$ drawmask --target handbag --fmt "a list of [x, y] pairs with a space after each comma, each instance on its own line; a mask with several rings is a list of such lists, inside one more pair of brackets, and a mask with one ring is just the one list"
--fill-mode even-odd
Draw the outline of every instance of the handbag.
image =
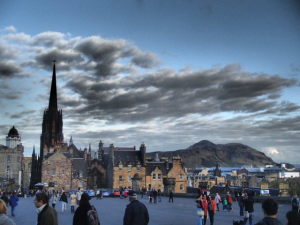
[[201, 208], [197, 208], [197, 215], [203, 217], [204, 216], [204, 212]]
[[250, 217], [250, 216], [248, 211], [245, 211], [245, 216], [243, 217], [248, 218]]

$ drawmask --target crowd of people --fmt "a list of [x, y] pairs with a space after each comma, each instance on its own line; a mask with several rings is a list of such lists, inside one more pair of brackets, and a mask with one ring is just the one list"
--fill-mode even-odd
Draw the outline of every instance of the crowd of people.
[[[67, 210], [68, 198], [71, 208], [71, 212], [73, 214], [73, 225], [100, 225], [100, 220], [98, 216], [97, 209], [90, 202], [91, 197], [80, 189], [69, 193], [53, 191], [38, 190], [35, 194], [34, 201], [37, 210], [37, 225], [58, 225], [56, 204], [61, 201], [61, 212], [63, 213]], [[253, 225], [254, 207], [254, 192], [242, 192], [232, 196], [229, 192], [222, 196], [217, 193], [213, 195], [208, 191], [201, 190], [196, 200], [196, 212], [198, 216], [195, 223], [198, 225], [206, 225], [208, 220], [210, 225], [214, 225], [215, 221], [215, 215], [218, 211], [231, 212], [234, 200], [236, 201], [240, 217], [240, 220], [232, 222], [235, 225]], [[147, 208], [143, 203], [138, 200], [137, 195], [134, 191], [129, 191], [128, 194], [129, 203], [126, 208], [123, 219], [123, 225], [147, 225], [149, 222], [149, 216]], [[15, 192], [8, 193], [2, 192], [0, 202], [0, 225], [16, 225], [12, 219], [15, 215], [15, 209], [18, 205], [19, 198]], [[282, 225], [277, 218], [278, 212], [278, 203], [271, 198], [267, 198], [262, 203], [262, 210], [265, 216], [255, 225]], [[300, 202], [298, 196], [293, 196], [291, 203], [291, 209], [286, 215], [288, 225], [300, 225]], [[161, 190], [150, 189], [145, 192], [141, 191], [141, 200], [146, 195], [149, 199], [149, 203], [154, 203], [161, 202]], [[169, 192], [169, 202], [174, 202], [174, 195], [172, 191]], [[10, 217], [8, 216], [8, 208], [10, 208]]]
[[[209, 217], [210, 225], [214, 225], [214, 217], [217, 211], [220, 211], [220, 204], [222, 204], [222, 209], [230, 212], [232, 209], [233, 198], [229, 192], [225, 196], [221, 197], [217, 192], [215, 196], [210, 195], [209, 191], [205, 191], [201, 190], [196, 200], [197, 213], [198, 217], [197, 221], [197, 225], [206, 225], [207, 221], [207, 217]], [[239, 209], [239, 214], [241, 218], [239, 221], [233, 221], [233, 225], [245, 225], [249, 222], [249, 225], [253, 225], [254, 207], [254, 192], [242, 192], [237, 194], [235, 200], [237, 201]], [[254, 225], [282, 225], [280, 221], [277, 219], [278, 211], [278, 205], [276, 201], [271, 198], [266, 198], [262, 203], [262, 209], [264, 213], [265, 217]], [[291, 203], [292, 209], [285, 215], [288, 221], [288, 225], [300, 225], [300, 204], [298, 196], [294, 196]]]

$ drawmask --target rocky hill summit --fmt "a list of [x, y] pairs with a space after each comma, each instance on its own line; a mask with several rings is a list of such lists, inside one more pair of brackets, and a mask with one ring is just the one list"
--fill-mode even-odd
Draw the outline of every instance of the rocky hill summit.
[[187, 148], [173, 151], [163, 151], [153, 152], [147, 153], [147, 157], [155, 158], [156, 153], [158, 153], [159, 157], [165, 157], [170, 159], [174, 156], [180, 156], [186, 168], [213, 167], [218, 163], [221, 166], [226, 167], [245, 166], [249, 166], [258, 167], [263, 166], [267, 164], [276, 164], [273, 160], [261, 152], [248, 146], [239, 143], [219, 144], [215, 144], [211, 142], [206, 140], [201, 141], [192, 145]]

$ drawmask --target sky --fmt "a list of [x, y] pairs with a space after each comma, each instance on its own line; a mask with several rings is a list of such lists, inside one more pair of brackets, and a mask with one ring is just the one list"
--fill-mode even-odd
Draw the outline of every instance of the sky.
[[278, 162], [299, 163], [300, 153], [300, 82], [300, 3], [296, 0], [163, 0], [134, 0], [44, 1], [22, 0], [0, 1], [0, 143], [4, 145], [7, 132], [14, 125], [21, 134], [26, 156], [31, 155], [33, 147], [39, 149], [43, 111], [48, 105], [52, 72], [52, 60], [56, 60], [57, 71], [58, 105], [63, 111], [64, 139], [67, 143], [72, 135], [75, 144], [80, 148], [91, 146], [95, 151], [100, 140], [107, 146], [112, 143], [120, 147], [138, 146], [145, 142], [148, 151], [161, 151], [183, 149], [202, 140], [208, 140], [216, 144], [242, 143], [265, 153]]

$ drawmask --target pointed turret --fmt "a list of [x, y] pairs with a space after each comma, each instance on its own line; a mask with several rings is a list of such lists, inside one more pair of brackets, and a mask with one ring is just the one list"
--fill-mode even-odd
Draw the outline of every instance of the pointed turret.
[[73, 140], [71, 135], [69, 142], [69, 146], [73, 145]]
[[57, 95], [56, 78], [56, 69], [55, 62], [56, 62], [54, 59], [53, 64], [53, 70], [52, 79], [50, 95], [49, 101], [49, 105], [48, 109], [51, 111], [57, 111], [58, 107], [57, 106]]

